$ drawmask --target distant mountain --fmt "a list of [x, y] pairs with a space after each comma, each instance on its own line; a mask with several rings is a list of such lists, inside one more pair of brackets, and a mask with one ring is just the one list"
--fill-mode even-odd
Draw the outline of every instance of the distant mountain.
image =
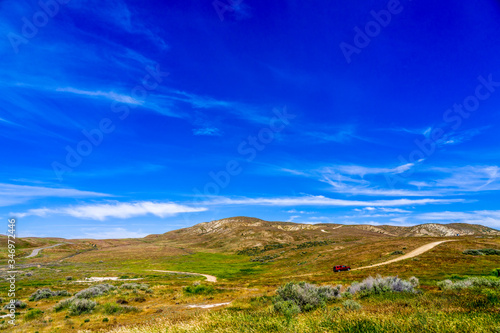
[[425, 224], [408, 227], [393, 226], [385, 225], [380, 226], [364, 225], [348, 225], [323, 223], [319, 224], [305, 224], [289, 222], [267, 221], [251, 217], [240, 216], [201, 223], [191, 227], [172, 231], [159, 235], [150, 235], [145, 238], [152, 241], [159, 240], [165, 240], [179, 244], [207, 248], [219, 248], [231, 250], [276, 243], [290, 243], [321, 240], [339, 240], [365, 238], [396, 237], [439, 237], [475, 235], [482, 236], [500, 236], [500, 231], [480, 225], [458, 223], [448, 224]]

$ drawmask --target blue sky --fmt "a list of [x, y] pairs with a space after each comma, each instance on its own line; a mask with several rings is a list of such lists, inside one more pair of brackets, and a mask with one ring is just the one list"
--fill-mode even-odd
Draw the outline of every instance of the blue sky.
[[402, 0], [351, 2], [257, 1], [177, 1], [151, 2], [118, 0], [104, 1], [6, 1], [0, 2], [0, 86], [0, 135], [3, 160], [0, 166], [0, 212], [7, 228], [7, 218], [16, 217], [19, 236], [56, 236], [74, 238], [142, 237], [221, 218], [242, 215], [282, 221], [410, 225], [424, 223], [468, 222], [500, 228], [500, 150], [500, 1], [484, 0], [468, 3]]

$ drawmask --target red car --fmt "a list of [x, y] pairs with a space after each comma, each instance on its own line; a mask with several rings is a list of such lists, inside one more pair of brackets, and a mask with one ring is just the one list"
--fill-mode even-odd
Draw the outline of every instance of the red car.
[[350, 266], [340, 265], [336, 265], [338, 266], [334, 266], [333, 269], [334, 272], [345, 271], [350, 271]]

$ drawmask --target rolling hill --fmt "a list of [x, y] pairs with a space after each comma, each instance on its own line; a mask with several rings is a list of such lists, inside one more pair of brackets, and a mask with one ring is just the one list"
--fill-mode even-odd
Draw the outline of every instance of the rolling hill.
[[256, 246], [261, 246], [274, 243], [288, 243], [321, 240], [339, 240], [349, 238], [365, 238], [416, 237], [440, 237], [473, 235], [480, 236], [500, 236], [500, 231], [480, 225], [458, 223], [450, 224], [425, 224], [407, 227], [383, 225], [379, 226], [366, 225], [318, 224], [306, 224], [290, 222], [266, 221], [258, 218], [238, 216], [209, 222], [204, 222], [191, 227], [172, 231], [163, 234], [149, 235], [145, 239], [152, 241], [164, 240], [182, 245], [188, 245], [203, 248], [217, 248], [227, 250], [234, 250]]

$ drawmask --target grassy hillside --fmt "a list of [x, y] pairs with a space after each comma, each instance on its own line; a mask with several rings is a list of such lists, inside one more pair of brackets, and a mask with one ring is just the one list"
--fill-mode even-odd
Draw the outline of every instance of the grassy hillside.
[[[448, 230], [471, 230], [472, 235], [447, 237], [425, 236], [415, 227], [408, 229], [388, 227], [295, 224], [284, 222], [271, 222], [241, 217], [206, 223], [160, 235], [153, 235], [140, 239], [104, 240], [72, 240], [28, 238], [19, 241], [23, 254], [29, 254], [31, 249], [63, 242], [71, 244], [44, 250], [37, 257], [18, 260], [20, 271], [17, 278], [18, 297], [27, 307], [17, 309], [17, 327], [11, 327], [6, 321], [0, 322], [0, 332], [67, 332], [90, 331], [109, 332], [171, 332], [412, 332], [421, 331], [444, 332], [496, 332], [500, 307], [500, 287], [477, 287], [461, 290], [440, 290], [437, 284], [442, 280], [465, 281], [471, 277], [492, 277], [492, 270], [500, 267], [500, 255], [471, 255], [462, 253], [469, 249], [500, 249], [500, 236], [494, 235], [494, 230], [478, 226], [454, 225]], [[390, 293], [336, 298], [313, 310], [291, 313], [275, 310], [276, 289], [290, 281], [304, 281], [317, 285], [342, 285], [343, 293], [354, 283], [376, 275], [405, 278], [416, 277], [421, 281], [417, 293]], [[338, 273], [332, 273], [332, 265], [343, 264], [356, 268], [383, 262], [396, 258], [421, 246], [438, 240], [452, 240], [413, 258], [377, 267]], [[82, 301], [93, 308], [86, 312], [63, 306], [84, 289], [105, 283], [116, 287]], [[217, 277], [217, 283], [208, 283], [203, 276], [158, 272], [154, 270], [162, 270], [209, 274]], [[54, 296], [37, 300], [29, 296], [44, 288], [49, 288]], [[90, 277], [112, 277], [116, 279], [97, 282], [85, 282]], [[361, 305], [360, 309], [347, 308], [348, 300]], [[231, 302], [206, 309], [196, 306]], [[0, 293], [6, 296], [8, 285], [2, 283]], [[2, 307], [8, 302], [7, 297], [1, 296]], [[62, 290], [73, 296], [55, 295]], [[2, 277], [8, 275], [4, 266], [0, 271]], [[449, 232], [439, 226], [436, 232]]]

